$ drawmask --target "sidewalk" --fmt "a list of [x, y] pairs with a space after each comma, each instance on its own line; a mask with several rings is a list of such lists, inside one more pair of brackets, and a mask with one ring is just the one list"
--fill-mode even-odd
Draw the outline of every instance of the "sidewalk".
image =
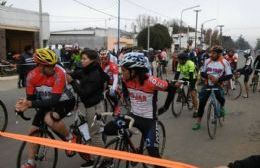
[[12, 80], [17, 79], [18, 79], [18, 75], [16, 75], [12, 76], [0, 77], [0, 81]]

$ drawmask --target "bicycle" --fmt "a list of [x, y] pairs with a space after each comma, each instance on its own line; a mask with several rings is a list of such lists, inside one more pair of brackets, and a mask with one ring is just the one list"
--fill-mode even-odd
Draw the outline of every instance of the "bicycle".
[[[252, 91], [255, 93], [257, 91], [259, 80], [259, 73], [256, 75], [255, 76], [252, 80]], [[255, 69], [256, 72], [260, 72], [260, 69]]]
[[165, 64], [167, 64], [160, 61], [157, 61], [157, 65], [156, 69], [157, 75], [158, 78], [163, 79], [163, 75], [164, 73], [167, 79], [167, 74]]
[[8, 115], [6, 107], [4, 103], [0, 100], [0, 131], [4, 132], [6, 130], [8, 122]]
[[216, 134], [217, 128], [217, 124], [218, 122], [220, 126], [223, 126], [224, 119], [224, 115], [221, 115], [220, 110], [220, 105], [217, 99], [216, 98], [214, 91], [218, 91], [221, 89], [217, 88], [209, 88], [205, 90], [212, 92], [210, 94], [210, 98], [207, 111], [207, 126], [208, 134], [211, 139], [214, 139]]
[[[131, 109], [130, 100], [125, 99], [120, 88], [118, 88], [116, 92], [116, 96], [118, 100], [118, 104], [120, 108], [125, 110], [125, 114], [129, 113]], [[113, 101], [111, 99], [109, 95], [109, 89], [107, 89], [104, 94], [105, 100], [104, 98], [104, 103], [105, 111], [113, 111], [114, 107], [115, 106]]]
[[[129, 152], [140, 154], [143, 154], [145, 151], [145, 141], [143, 136], [142, 135], [141, 141], [139, 147], [136, 147], [133, 142], [131, 138], [132, 134], [136, 134], [132, 129], [134, 123], [134, 119], [128, 115], [124, 115], [119, 117], [115, 118], [117, 126], [117, 136], [109, 141], [105, 146], [106, 149], [111, 149]], [[120, 168], [127, 167], [125, 168], [131, 167], [135, 167], [138, 163], [134, 162], [117, 159], [104, 157], [102, 156], [98, 156], [95, 161], [94, 164], [93, 168], [102, 168], [102, 163], [105, 162], [109, 162], [110, 166], [114, 168]], [[162, 133], [162, 137], [159, 137], [159, 142], [161, 142], [159, 148], [160, 156], [162, 156], [163, 155], [166, 141], [166, 135], [164, 125], [158, 120], [157, 119], [158, 131]], [[114, 114], [110, 113], [102, 113], [101, 116], [97, 116], [96, 119], [103, 118], [101, 117], [107, 116], [111, 116]], [[145, 168], [147, 168], [151, 166], [143, 163], [142, 166]], [[127, 119], [129, 122], [128, 127], [127, 124]]]
[[[172, 82], [177, 82], [181, 84], [179, 88], [177, 90], [174, 96], [173, 103], [172, 101], [171, 107], [172, 113], [176, 118], [180, 116], [182, 112], [185, 105], [187, 105], [188, 109], [191, 110], [193, 109], [193, 106], [191, 100], [192, 100], [191, 97], [189, 87], [189, 83], [188, 81], [178, 80], [177, 81], [173, 80]], [[186, 90], [188, 91], [185, 91]]]
[[[58, 159], [58, 149], [42, 145], [36, 145], [35, 149], [36, 153], [34, 157], [34, 158], [37, 168], [56, 168]], [[89, 138], [89, 134], [86, 130], [88, 127], [86, 122], [84, 119], [84, 117], [78, 109], [79, 98], [78, 100], [77, 98], [76, 104], [76, 108], [75, 117], [74, 121], [72, 125], [70, 125], [70, 130], [77, 138], [77, 143], [80, 144], [85, 144], [88, 142]], [[46, 123], [43, 122], [39, 128], [39, 129], [31, 133], [30, 136], [34, 136], [51, 139], [55, 139], [53, 133], [58, 136], [58, 137], [64, 141], [66, 141], [64, 137], [58, 133], [52, 130], [52, 132], [51, 132]], [[26, 142], [23, 142], [19, 150], [17, 158], [17, 168], [20, 168], [23, 163], [28, 160], [28, 152], [27, 148], [29, 147], [33, 148], [30, 143]], [[26, 117], [23, 113], [17, 113], [16, 111], [16, 114], [26, 121], [30, 120], [31, 118]], [[86, 154], [82, 153], [79, 152], [80, 157], [85, 160], [88, 160], [89, 158]], [[75, 154], [71, 156], [66, 156], [69, 157], [73, 157], [76, 153]]]
[[225, 94], [229, 96], [232, 100], [236, 100], [237, 99], [241, 96], [242, 92], [242, 85], [240, 81], [238, 80], [240, 76], [238, 73], [235, 73], [233, 78], [231, 80], [224, 82], [223, 89], [224, 87]]

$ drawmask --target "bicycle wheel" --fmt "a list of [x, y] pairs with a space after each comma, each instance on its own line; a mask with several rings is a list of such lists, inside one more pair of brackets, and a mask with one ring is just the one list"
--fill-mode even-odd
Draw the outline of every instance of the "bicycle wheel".
[[162, 122], [158, 120], [157, 123], [157, 127], [159, 134], [159, 153], [161, 157], [163, 156], [166, 143], [166, 133], [165, 128]]
[[174, 99], [171, 106], [172, 112], [172, 113], [176, 118], [180, 116], [182, 112], [185, 100], [184, 102], [184, 96], [182, 91], [178, 91], [180, 92], [176, 92], [175, 96], [174, 94]]
[[[117, 168], [128, 168], [132, 167], [130, 161], [123, 160], [112, 158], [110, 158], [102, 156], [98, 156], [95, 161], [93, 167], [94, 168], [101, 168], [105, 167], [105, 165], [110, 167]], [[119, 150], [120, 151], [132, 152], [134, 150], [130, 150], [130, 149], [129, 145], [125, 141], [118, 137], [116, 137], [107, 143], [105, 147], [107, 149]], [[135, 165], [136, 167], [136, 164]]]
[[[36, 153], [34, 156], [34, 158], [36, 165], [37, 168], [56, 168], [58, 157], [58, 151], [56, 148], [52, 148], [47, 146], [39, 145], [34, 145]], [[17, 160], [17, 168], [20, 168], [22, 164], [26, 163], [28, 159], [28, 151], [29, 147], [33, 147], [31, 143], [23, 142], [19, 150]], [[43, 131], [37, 130], [30, 134], [30, 136], [34, 136], [46, 138], [51, 139], [55, 139], [52, 134], [48, 131]]]
[[8, 115], [6, 107], [2, 101], [0, 99], [0, 131], [5, 131], [8, 123]]
[[217, 119], [215, 118], [218, 118], [214, 115], [216, 114], [215, 112], [216, 108], [214, 104], [211, 102], [208, 107], [207, 114], [207, 126], [209, 137], [212, 139], [216, 138], [215, 137], [216, 132], [217, 128]]
[[232, 85], [234, 86], [230, 87], [227, 86], [227, 93], [230, 97], [232, 100], [236, 100], [237, 99], [241, 96], [242, 92], [242, 87], [241, 83], [237, 80], [232, 80]]

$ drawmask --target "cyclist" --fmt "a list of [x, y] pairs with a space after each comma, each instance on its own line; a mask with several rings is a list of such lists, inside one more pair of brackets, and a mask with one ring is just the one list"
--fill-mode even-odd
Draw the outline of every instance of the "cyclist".
[[210, 92], [205, 89], [210, 88], [217, 88], [220, 90], [214, 91], [217, 99], [220, 103], [221, 107], [221, 115], [225, 114], [224, 104], [225, 106], [225, 100], [223, 92], [223, 90], [221, 87], [221, 85], [223, 81], [227, 81], [231, 79], [233, 75], [232, 76], [231, 68], [227, 60], [224, 59], [222, 55], [223, 49], [221, 46], [213, 46], [211, 49], [210, 54], [210, 58], [205, 61], [203, 68], [202, 66], [201, 76], [206, 79], [206, 81], [205, 85], [201, 90], [199, 94], [199, 102], [198, 117], [197, 121], [192, 128], [194, 130], [199, 130], [201, 126], [201, 120], [203, 116], [205, 106], [210, 95]]
[[[188, 56], [189, 57], [187, 53], [182, 53], [178, 55], [178, 60], [179, 64], [177, 66], [177, 70], [174, 79], [177, 80], [179, 79], [180, 74], [183, 75], [183, 80], [188, 81], [189, 81], [190, 85], [189, 84], [189, 89], [191, 94], [192, 100], [194, 106], [194, 110], [193, 117], [196, 118], [198, 113], [197, 114], [198, 108], [198, 104], [196, 86], [196, 67], [193, 61], [189, 60], [188, 61]], [[176, 85], [178, 85], [177, 83]]]
[[111, 62], [117, 65], [118, 64], [118, 60], [116, 56], [112, 55], [109, 51], [105, 50], [101, 50], [100, 53], [101, 54], [105, 54], [109, 56], [110, 60], [110, 62]]
[[244, 82], [245, 90], [246, 94], [243, 95], [244, 98], [248, 98], [249, 96], [249, 88], [248, 83], [251, 73], [252, 75], [253, 69], [252, 70], [253, 63], [254, 61], [252, 56], [251, 54], [251, 50], [249, 49], [244, 51], [244, 56], [246, 60], [245, 59], [245, 64], [243, 68], [237, 70], [237, 71], [239, 74], [243, 74], [244, 76]]
[[[57, 57], [55, 53], [51, 50], [47, 49], [37, 49], [34, 55], [33, 60], [37, 63], [37, 67], [31, 71], [28, 75], [27, 80], [26, 90], [27, 98], [22, 98], [17, 101], [15, 108], [17, 112], [25, 112], [29, 108], [38, 108], [31, 127], [29, 133], [31, 133], [38, 129], [41, 125], [43, 121], [53, 130], [61, 135], [70, 142], [76, 143], [76, 137], [69, 132], [64, 123], [61, 119], [65, 117], [67, 113], [73, 110], [75, 103], [75, 99], [71, 91], [67, 89], [66, 84], [66, 79], [65, 70], [57, 64]], [[34, 157], [35, 150], [33, 146], [29, 148], [28, 161], [20, 167], [23, 168], [36, 168]], [[66, 151], [66, 155], [71, 155], [74, 153], [71, 151]]]
[[[104, 106], [103, 101], [104, 97], [103, 94], [104, 88], [104, 84], [108, 79], [107, 75], [103, 71], [98, 62], [98, 53], [94, 50], [89, 49], [85, 49], [80, 53], [82, 69], [78, 71], [73, 72], [71, 75], [67, 75], [67, 80], [72, 86], [75, 91], [79, 96], [85, 107], [86, 113], [86, 120], [89, 124], [93, 122], [94, 117], [96, 113], [99, 114], [104, 112]], [[91, 145], [103, 147], [104, 145], [100, 131], [101, 126], [99, 122], [93, 126], [89, 127], [89, 131], [91, 139], [90, 141]], [[84, 168], [92, 166], [94, 162], [90, 157], [91, 156], [86, 154], [84, 158], [90, 158], [86, 162], [81, 165], [81, 168]]]
[[[252, 80], [253, 81], [254, 81], [259, 72], [259, 71], [256, 70], [260, 70], [260, 55], [257, 55], [257, 57], [255, 59], [253, 68], [254, 66], [255, 70]], [[259, 91], [260, 93], [260, 90]]]
[[232, 73], [235, 71], [236, 71], [237, 67], [238, 57], [237, 53], [235, 53], [233, 49], [231, 49], [227, 52], [229, 53], [225, 55], [225, 58], [229, 63], [231, 67]]
[[113, 101], [114, 105], [113, 110], [116, 115], [120, 114], [120, 109], [118, 103], [117, 93], [118, 87], [118, 79], [119, 71], [118, 67], [115, 63], [111, 62], [110, 56], [111, 56], [110, 54], [104, 51], [101, 51], [99, 55], [100, 60], [101, 64], [101, 66], [103, 70], [109, 77], [108, 85], [110, 85], [109, 95], [108, 95], [111, 100]]
[[[146, 141], [148, 153], [154, 157], [160, 157], [158, 147], [159, 144], [158, 139], [158, 133], [156, 127], [156, 113], [157, 109], [156, 100], [157, 91], [167, 91], [168, 93], [164, 106], [159, 109], [160, 114], [166, 111], [169, 107], [174, 97], [175, 87], [167, 82], [154, 77], [147, 74], [148, 70], [145, 64], [145, 60], [142, 53], [137, 52], [133, 52], [125, 54], [124, 59], [119, 63], [122, 68], [123, 78], [123, 91], [125, 98], [130, 98], [131, 104], [131, 115], [135, 120], [134, 126], [139, 129], [142, 133]], [[105, 133], [109, 132], [112, 130], [116, 130], [112, 121], [106, 125], [105, 129]]]

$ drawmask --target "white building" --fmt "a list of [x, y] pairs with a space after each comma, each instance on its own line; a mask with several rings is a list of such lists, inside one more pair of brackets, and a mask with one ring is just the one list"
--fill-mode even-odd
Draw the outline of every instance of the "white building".
[[[8, 52], [22, 52], [24, 47], [27, 45], [31, 45], [35, 48], [39, 47], [39, 39], [40, 21], [39, 13], [37, 12], [26, 10], [9, 7], [0, 6], [0, 58], [5, 58]], [[47, 43], [50, 35], [50, 31], [49, 14], [43, 12], [42, 18], [42, 22], [43, 28], [42, 33], [43, 43]]]
[[[173, 44], [175, 49], [179, 49], [180, 47], [183, 48], [187, 48], [188, 46], [188, 42], [191, 41], [191, 45], [188, 47], [195, 48], [195, 32], [189, 32], [189, 33], [173, 34], [172, 39], [173, 37]], [[197, 34], [197, 47], [201, 46], [201, 34], [199, 31]]]

